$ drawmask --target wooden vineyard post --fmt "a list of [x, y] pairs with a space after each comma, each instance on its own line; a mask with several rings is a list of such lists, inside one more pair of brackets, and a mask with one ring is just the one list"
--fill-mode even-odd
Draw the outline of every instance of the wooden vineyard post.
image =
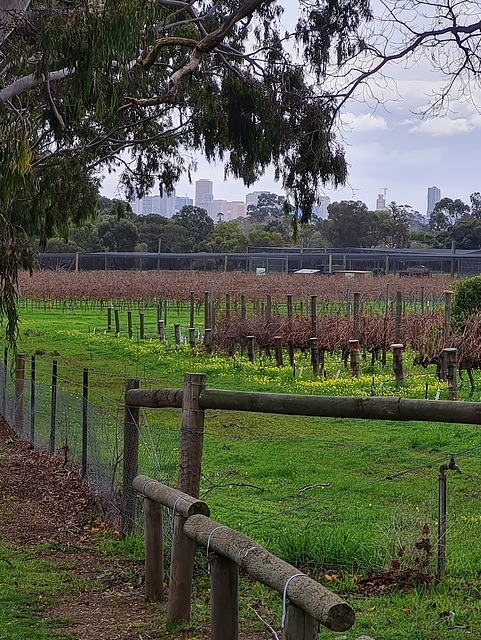
[[286, 609], [285, 625], [283, 631], [282, 640], [317, 640], [319, 631], [319, 624], [315, 618], [297, 606], [290, 602], [287, 602]]
[[359, 322], [360, 300], [360, 292], [353, 292], [353, 339], [359, 340]]
[[17, 354], [17, 364], [15, 374], [15, 383], [14, 424], [16, 433], [21, 437], [23, 435], [24, 427], [24, 393], [25, 371], [25, 354]]
[[110, 332], [112, 327], [112, 308], [110, 305], [107, 309], [107, 331]]
[[191, 327], [190, 329], [189, 327], [189, 344], [191, 348], [192, 352], [194, 352], [195, 346], [195, 328]]
[[424, 286], [421, 286], [420, 289], [420, 303], [421, 313], [424, 313], [424, 303], [425, 299], [424, 298]]
[[255, 337], [253, 336], [247, 336], [248, 346], [247, 344], [248, 352], [248, 358], [251, 363], [255, 362], [254, 361], [254, 354], [255, 344], [254, 346]]
[[56, 416], [57, 385], [57, 361], [53, 361], [52, 368], [52, 380], [51, 403], [51, 409], [50, 432], [48, 452], [51, 456], [54, 453], [55, 449]]
[[457, 370], [457, 348], [447, 348], [443, 350], [443, 354], [446, 356], [447, 368], [448, 394], [448, 400], [458, 400]]
[[399, 343], [391, 344], [391, 348], [393, 349], [393, 371], [395, 375], [397, 385], [403, 382], [404, 378], [403, 361], [402, 356], [402, 352], [403, 344]]
[[211, 606], [211, 640], [237, 640], [238, 636], [238, 580], [239, 572], [237, 564], [233, 561], [221, 555], [213, 554], [210, 560]]
[[[133, 485], [133, 481], [138, 472], [139, 417], [139, 408], [125, 404], [124, 411], [124, 438], [123, 471], [122, 502], [121, 509], [121, 526], [122, 534], [125, 535], [132, 533], [135, 528], [136, 512], [136, 495]], [[126, 379], [125, 384], [125, 392], [134, 389], [139, 389], [140, 384], [138, 379]]]
[[144, 313], [139, 313], [140, 325], [140, 338], [142, 341], [145, 337], [145, 332], [144, 317]]
[[164, 322], [163, 320], [159, 320], [158, 323], [158, 337], [159, 341], [163, 342], [165, 341], [165, 337]]
[[[204, 422], [204, 411], [200, 408], [199, 397], [206, 384], [206, 374], [185, 373], [184, 377], [183, 388], [182, 413], [179, 450], [179, 464], [177, 488], [190, 496], [199, 497]], [[172, 541], [172, 548], [168, 606], [167, 611], [167, 620], [171, 622], [188, 621], [190, 617], [190, 608], [195, 547], [195, 543], [184, 534], [183, 529], [186, 518], [178, 514], [174, 514], [174, 527]]]
[[180, 345], [181, 341], [180, 326], [180, 324], [174, 324], [174, 328], [175, 342], [176, 345]]
[[311, 295], [311, 331], [314, 335], [315, 334], [317, 329], [317, 295]]
[[310, 345], [311, 363], [313, 370], [313, 375], [316, 379], [319, 374], [319, 353], [317, 337], [314, 337], [309, 339]]
[[163, 601], [163, 536], [162, 513], [162, 505], [144, 496], [144, 534], [145, 556], [145, 599], [149, 602], [156, 602]]
[[226, 293], [225, 296], [225, 315], [226, 319], [229, 319], [230, 317], [230, 297], [229, 293]]
[[204, 331], [205, 331], [209, 328], [211, 328], [210, 319], [209, 297], [209, 291], [204, 291]]
[[241, 319], [245, 320], [246, 318], [247, 313], [246, 312], [246, 297], [243, 293], [241, 296]]
[[349, 339], [350, 359], [350, 364], [352, 378], [353, 377], [359, 378], [360, 372], [360, 360], [359, 341], [354, 339], [350, 340]]
[[115, 332], [117, 336], [120, 334], [120, 326], [119, 311], [118, 309], [114, 309], [115, 328]]
[[444, 324], [444, 346], [447, 347], [449, 346], [450, 336], [451, 312], [452, 306], [452, 297], [454, 292], [450, 290], [444, 290], [445, 297], [445, 301]]
[[275, 347], [276, 361], [277, 367], [282, 368], [283, 366], [282, 342], [282, 337], [280, 336], [275, 336], [274, 339], [275, 343]]
[[268, 295], [267, 293], [266, 312], [266, 321], [269, 322], [271, 321], [272, 311], [272, 297], [270, 293]]
[[397, 290], [396, 294], [395, 315], [394, 343], [400, 343], [401, 335], [402, 310], [402, 292]]
[[194, 312], [195, 308], [194, 291], [190, 291], [190, 322], [189, 327], [194, 327]]
[[208, 354], [212, 354], [212, 338], [213, 338], [212, 334], [212, 330], [211, 328], [207, 328], [206, 330], [205, 328], [204, 343], [205, 349]]
[[132, 312], [129, 310], [128, 309], [127, 315], [128, 329], [128, 333], [129, 339], [132, 339], [133, 335], [132, 320]]
[[[289, 334], [292, 330], [293, 308], [293, 294], [287, 294], [287, 310], [288, 324]], [[293, 341], [290, 339], [288, 339], [288, 343], [289, 361], [291, 367], [294, 367], [294, 352]]]

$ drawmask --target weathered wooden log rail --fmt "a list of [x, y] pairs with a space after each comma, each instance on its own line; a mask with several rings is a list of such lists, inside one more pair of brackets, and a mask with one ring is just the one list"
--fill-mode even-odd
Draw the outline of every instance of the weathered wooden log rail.
[[[481, 403], [473, 402], [460, 402], [413, 399], [397, 397], [358, 397], [312, 396], [289, 394], [281, 394], [210, 389], [203, 389], [199, 396], [199, 404], [202, 409], [208, 409], [274, 413], [278, 414], [361, 419], [377, 419], [407, 421], [416, 421], [481, 424]], [[153, 408], [182, 408], [183, 389], [143, 390], [132, 389], [125, 394], [126, 403], [133, 407], [143, 406]]]
[[[206, 548], [210, 567], [211, 593], [211, 639], [216, 640], [238, 640], [238, 580], [239, 568], [256, 580], [274, 589], [283, 596], [284, 603], [289, 599], [289, 608], [284, 604], [285, 612], [283, 616], [284, 640], [311, 640], [317, 637], [319, 623], [337, 632], [349, 629], [354, 622], [355, 614], [351, 607], [339, 597], [291, 565], [273, 555], [253, 540], [243, 534], [210, 519], [207, 505], [191, 496], [144, 476], [137, 476], [133, 482], [134, 487], [144, 498], [144, 513], [146, 600], [161, 600], [163, 579], [162, 518], [158, 506], [162, 505], [174, 510], [174, 518], [180, 519], [183, 525], [181, 535]], [[191, 574], [187, 573], [187, 584], [171, 580], [169, 587], [169, 602], [191, 593]], [[178, 569], [171, 568], [171, 572], [179, 574]]]

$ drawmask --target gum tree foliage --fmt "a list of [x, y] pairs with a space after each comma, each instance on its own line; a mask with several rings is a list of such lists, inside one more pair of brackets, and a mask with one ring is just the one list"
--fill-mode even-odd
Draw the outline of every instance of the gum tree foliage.
[[[352, 54], [357, 44], [354, 35], [360, 20], [369, 17], [367, 0], [300, 2], [299, 24], [287, 38], [281, 22], [282, 8], [275, 0], [233, 0], [184, 2], [179, 0], [0, 0], [0, 287], [0, 316], [7, 315], [7, 335], [12, 342], [16, 334], [15, 286], [18, 265], [31, 270], [34, 261], [27, 236], [39, 236], [43, 245], [51, 235], [67, 236], [70, 223], [79, 224], [94, 214], [98, 171], [123, 165], [122, 183], [128, 197], [135, 191], [141, 197], [157, 179], [168, 192], [183, 173], [194, 168], [188, 155], [195, 151], [224, 162], [225, 173], [253, 184], [270, 164], [296, 207], [307, 220], [322, 184], [342, 185], [346, 177], [346, 162], [332, 130], [335, 104], [315, 88], [307, 76], [321, 76], [332, 54], [339, 61]], [[298, 54], [293, 58], [287, 39], [298, 43]]]
[[7, 316], [7, 335], [13, 343], [16, 335], [15, 285], [18, 266], [33, 268], [33, 257], [27, 236], [38, 236], [44, 245], [50, 236], [67, 236], [70, 224], [79, 225], [94, 214], [98, 171], [123, 165], [122, 183], [127, 193], [142, 196], [157, 178], [168, 192], [183, 173], [192, 170], [191, 152], [202, 152], [207, 159], [222, 160], [226, 173], [252, 184], [271, 164], [289, 200], [294, 220], [308, 221], [322, 185], [346, 182], [345, 156], [334, 135], [336, 114], [349, 99], [367, 95], [381, 101], [389, 80], [377, 80], [394, 62], [408, 62], [425, 53], [446, 83], [432, 105], [438, 109], [453, 92], [469, 95], [465, 85], [477, 77], [479, 66], [479, 7], [477, 2], [382, 0], [380, 14], [372, 21], [368, 0], [297, 0], [298, 20], [289, 31], [282, 21], [282, 0], [42, 0], [0, 0], [0, 317]]

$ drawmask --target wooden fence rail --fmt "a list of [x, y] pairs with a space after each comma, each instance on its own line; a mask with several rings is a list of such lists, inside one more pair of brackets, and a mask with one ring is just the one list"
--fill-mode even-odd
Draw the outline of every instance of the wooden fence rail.
[[[309, 640], [317, 636], [319, 623], [331, 630], [339, 632], [349, 629], [354, 624], [355, 614], [351, 607], [339, 597], [291, 565], [273, 555], [250, 538], [209, 518], [207, 505], [193, 497], [144, 476], [137, 476], [134, 480], [134, 487], [142, 495], [150, 513], [152, 502], [174, 509], [174, 517], [184, 519], [182, 535], [206, 548], [210, 565], [211, 593], [211, 639], [216, 640], [238, 640], [238, 572], [239, 568], [256, 580], [274, 589], [283, 596], [284, 602], [289, 599], [291, 606], [285, 607], [283, 640]], [[144, 524], [145, 533], [146, 599], [152, 599], [162, 583], [162, 535], [159, 535], [158, 518], [147, 517]], [[176, 590], [184, 594], [190, 586], [172, 582], [169, 586], [169, 600], [177, 598]]]
[[[417, 421], [474, 424], [481, 424], [481, 402], [460, 402], [413, 399], [397, 397], [358, 397], [312, 396], [289, 394], [281, 394], [210, 389], [203, 389], [199, 396], [199, 404], [202, 409], [207, 409], [262, 412], [279, 414], [364, 419], [372, 419], [404, 421]], [[165, 407], [182, 408], [183, 389], [163, 389], [161, 390], [131, 390], [126, 393], [126, 403], [131, 406], [144, 406], [152, 408], [161, 408]]]

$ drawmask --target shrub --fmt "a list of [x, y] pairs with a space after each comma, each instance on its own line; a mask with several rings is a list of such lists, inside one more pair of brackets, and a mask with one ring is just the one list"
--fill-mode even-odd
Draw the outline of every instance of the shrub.
[[458, 324], [464, 323], [470, 314], [477, 311], [481, 311], [481, 275], [455, 282], [454, 289], [455, 293], [452, 308], [452, 321]]

